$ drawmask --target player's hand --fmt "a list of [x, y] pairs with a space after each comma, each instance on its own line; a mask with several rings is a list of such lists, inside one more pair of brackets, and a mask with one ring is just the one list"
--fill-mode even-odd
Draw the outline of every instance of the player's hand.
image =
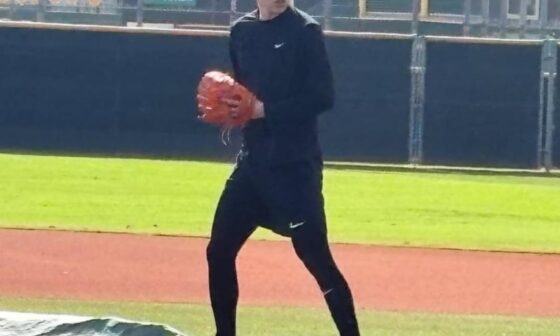
[[227, 104], [229, 108], [229, 112], [230, 116], [234, 119], [238, 117], [240, 113], [239, 109], [241, 100], [240, 99], [228, 98], [222, 98], [221, 101], [226, 104]]
[[[229, 111], [231, 118], [235, 118], [239, 115], [240, 111], [239, 112], [240, 104], [240, 100], [231, 98], [222, 98], [221, 101], [228, 105], [230, 111]], [[258, 98], [255, 102], [252, 117], [252, 119], [259, 119], [265, 117], [264, 105]]]
[[252, 119], [258, 119], [263, 118], [265, 117], [264, 104], [260, 100], [256, 99], [256, 101], [254, 105], [253, 116], [252, 114]]

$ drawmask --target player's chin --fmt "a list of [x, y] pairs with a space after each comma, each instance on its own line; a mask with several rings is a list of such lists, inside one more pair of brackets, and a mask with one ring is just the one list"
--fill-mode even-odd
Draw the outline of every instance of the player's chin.
[[281, 13], [285, 10], [287, 9], [288, 5], [289, 5], [287, 1], [275, 1], [275, 10], [277, 14]]

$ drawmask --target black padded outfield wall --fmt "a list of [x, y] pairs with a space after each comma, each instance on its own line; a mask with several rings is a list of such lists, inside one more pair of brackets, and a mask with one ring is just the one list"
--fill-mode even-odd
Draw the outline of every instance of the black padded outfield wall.
[[[560, 104], [559, 106], [560, 98], [560, 84], [558, 81], [558, 75], [556, 79], [555, 94], [555, 104], [554, 123], [556, 126], [554, 131], [553, 152], [553, 162], [555, 167], [560, 168]], [[557, 61], [557, 66], [560, 70], [560, 57]], [[558, 47], [560, 48], [560, 44]]]
[[[20, 28], [0, 28], [0, 64], [2, 71], [0, 82], [0, 150], [36, 150], [125, 155], [176, 156], [221, 159], [233, 159], [240, 138], [234, 134], [231, 146], [225, 147], [221, 144], [219, 131], [196, 120], [195, 87], [204, 70], [215, 68], [228, 69], [227, 36], [193, 36], [137, 33], [72, 31]], [[327, 42], [336, 79], [337, 101], [335, 109], [326, 113], [322, 121], [322, 136], [326, 159], [332, 159], [407, 162], [408, 97], [410, 90], [408, 67], [411, 41], [407, 40], [352, 39], [344, 37], [328, 37]]]
[[538, 129], [539, 89], [541, 45], [514, 45], [429, 42], [427, 48], [427, 56], [424, 155], [426, 164], [523, 167], [535, 167]]
[[[560, 168], [560, 108], [557, 103], [556, 106], [554, 120], [556, 126], [554, 134], [553, 157], [553, 162], [555, 167]], [[559, 87], [560, 85], [557, 84], [556, 91], [557, 97], [556, 95], [556, 100], [559, 101], [560, 96]]]
[[[196, 120], [195, 89], [200, 77], [208, 68], [228, 69], [227, 35], [219, 33], [207, 36], [120, 31], [102, 32], [0, 27], [0, 151], [35, 150], [116, 155], [172, 156], [232, 160], [240, 137], [234, 133], [232, 146], [223, 147], [218, 130]], [[438, 42], [428, 42], [427, 57], [424, 154], [427, 164], [534, 167], [536, 160], [541, 45], [501, 45]], [[327, 112], [321, 119], [322, 141], [326, 159], [337, 160], [404, 163], [408, 160], [411, 40], [329, 35], [326, 40], [334, 73], [337, 96], [334, 110]], [[555, 159], [560, 162], [560, 132], [556, 132]]]
[[408, 135], [409, 113], [411, 40], [367, 39], [343, 37], [329, 37], [327, 42], [332, 64], [337, 95], [335, 109], [324, 114], [322, 121], [322, 140], [327, 158], [343, 160], [356, 160], [405, 163], [408, 159]]
[[230, 157], [234, 148], [222, 146], [218, 130], [200, 123], [196, 118], [195, 91], [198, 80], [204, 71], [211, 68], [228, 69], [227, 37], [219, 37], [55, 30], [43, 29], [1, 28], [0, 33], [0, 64], [2, 75], [0, 79], [0, 148], [4, 150], [35, 150], [85, 152], [109, 154], [184, 155]]

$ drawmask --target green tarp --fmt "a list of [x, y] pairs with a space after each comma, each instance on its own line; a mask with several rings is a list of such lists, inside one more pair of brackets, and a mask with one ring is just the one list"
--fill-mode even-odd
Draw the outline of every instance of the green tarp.
[[30, 313], [0, 312], [0, 336], [188, 336], [167, 326], [156, 324], [135, 322], [113, 317], [105, 318], [99, 318], [65, 315], [35, 314]]

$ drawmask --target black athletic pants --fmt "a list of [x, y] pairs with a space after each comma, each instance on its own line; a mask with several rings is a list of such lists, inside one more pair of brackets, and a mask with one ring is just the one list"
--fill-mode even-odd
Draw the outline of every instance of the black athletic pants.
[[294, 165], [288, 165], [281, 167], [256, 167], [242, 163], [237, 166], [227, 182], [217, 206], [211, 234], [211, 238], [207, 248], [210, 294], [217, 331], [217, 336], [234, 336], [236, 332], [236, 309], [238, 298], [238, 285], [235, 261], [238, 253], [245, 242], [258, 226], [266, 227], [282, 235], [290, 237], [296, 253], [314, 277], [323, 293], [332, 316], [341, 336], [355, 336], [359, 334], [351, 292], [343, 276], [335, 264], [328, 245], [322, 191], [322, 165], [305, 162]]

